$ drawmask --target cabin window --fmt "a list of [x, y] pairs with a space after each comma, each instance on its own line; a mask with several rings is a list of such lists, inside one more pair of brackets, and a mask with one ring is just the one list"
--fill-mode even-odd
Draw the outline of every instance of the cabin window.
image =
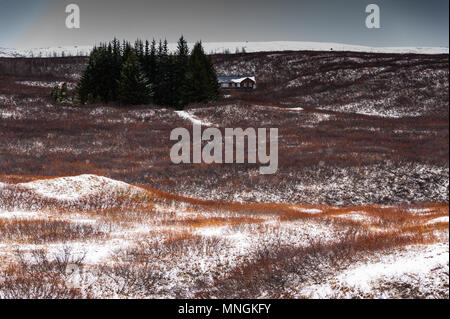
[[244, 85], [245, 88], [247, 88], [247, 82], [245, 82]]

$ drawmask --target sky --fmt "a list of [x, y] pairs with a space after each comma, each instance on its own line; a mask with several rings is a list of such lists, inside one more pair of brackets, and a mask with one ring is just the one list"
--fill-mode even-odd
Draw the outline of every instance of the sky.
[[[182, 33], [189, 42], [200, 40], [206, 42], [257, 41], [301, 41], [330, 42], [374, 46], [449, 46], [449, 0], [443, 0], [308, 0], [126, 0], [0, 0], [0, 47], [15, 48], [38, 48], [52, 46], [90, 45], [110, 40], [115, 37], [132, 41], [136, 39], [166, 38], [170, 42], [175, 42]], [[364, 23], [367, 15], [365, 11], [366, 5], [376, 3], [381, 9], [381, 29], [368, 29]], [[72, 2], [80, 7], [80, 29], [68, 29], [65, 25], [66, 16], [65, 7]]]

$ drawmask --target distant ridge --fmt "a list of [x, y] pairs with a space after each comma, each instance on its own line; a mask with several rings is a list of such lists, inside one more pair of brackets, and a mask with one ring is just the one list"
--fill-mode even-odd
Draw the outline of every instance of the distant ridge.
[[[234, 53], [237, 51], [254, 52], [297, 51], [346, 51], [376, 53], [431, 54], [449, 54], [449, 47], [373, 47], [335, 43], [313, 42], [287, 41], [275, 41], [273, 42], [204, 42], [203, 45], [206, 53], [223, 53], [227, 52]], [[0, 48], [0, 57], [51, 57], [55, 54], [58, 56], [64, 55], [69, 56], [88, 55], [93, 46], [61, 46], [58, 47], [22, 49]], [[169, 43], [169, 50], [175, 51], [176, 47], [176, 43]], [[193, 47], [193, 43], [189, 43], [189, 47]]]

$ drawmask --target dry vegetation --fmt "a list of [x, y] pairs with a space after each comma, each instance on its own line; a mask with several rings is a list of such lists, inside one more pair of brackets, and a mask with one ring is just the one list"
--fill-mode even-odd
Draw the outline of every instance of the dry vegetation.
[[[29, 195], [66, 185], [63, 190], [47, 195], [47, 203], [39, 196], [34, 196], [34, 211], [32, 206], [10, 207], [0, 215], [0, 257], [3, 262], [3, 276], [0, 280], [0, 296], [28, 298], [274, 298], [309, 298], [312, 291], [323, 294], [315, 297], [353, 298], [372, 297], [414, 298], [419, 297], [448, 298], [448, 237], [448, 204], [421, 204], [394, 206], [368, 206], [348, 207], [254, 203], [236, 203], [200, 200], [168, 194], [146, 187], [126, 186], [105, 178], [85, 175], [77, 178], [77, 185], [96, 185], [97, 196], [88, 194], [76, 199], [67, 199], [67, 182], [75, 179], [46, 179], [18, 185], [14, 184], [2, 185], [15, 195], [27, 191]], [[373, 280], [364, 276], [359, 279], [369, 287], [355, 285], [340, 277], [355, 270], [370, 274], [370, 268], [392, 257], [395, 263], [406, 264], [419, 258], [420, 266], [397, 274], [387, 268]], [[80, 271], [73, 287], [73, 278], [68, 278], [66, 267], [75, 263]], [[334, 284], [328, 291], [319, 285]], [[399, 290], [400, 285], [409, 285], [409, 290]], [[99, 197], [103, 198], [103, 207], [97, 206]], [[112, 192], [113, 187], [121, 187], [120, 191]], [[436, 273], [440, 276], [438, 282], [434, 282]], [[41, 187], [34, 191], [37, 182]]]
[[[85, 58], [47, 59], [0, 59], [0, 181], [30, 180], [47, 176], [62, 176], [91, 173], [196, 198], [249, 202], [294, 202], [335, 205], [394, 204], [422, 202], [448, 202], [448, 56], [389, 55], [354, 53], [287, 52], [275, 54], [266, 53], [214, 56], [220, 74], [256, 73], [259, 89], [245, 95], [226, 92], [227, 98], [211, 106], [192, 106], [188, 113], [223, 130], [227, 127], [279, 127], [279, 172], [269, 177], [257, 174], [258, 164], [224, 165], [173, 165], [169, 160], [170, 132], [175, 127], [191, 128], [191, 122], [178, 116], [173, 109], [144, 106], [128, 109], [118, 108], [113, 105], [97, 105], [81, 108], [55, 104], [48, 96], [52, 82], [73, 81], [72, 74], [79, 74], [85, 62]], [[347, 80], [322, 75], [317, 68], [351, 72]], [[403, 106], [395, 104], [401, 94], [411, 99]], [[384, 72], [364, 72], [366, 63]], [[311, 83], [301, 78], [306, 76], [313, 78]], [[299, 83], [287, 88], [295, 78]], [[362, 79], [357, 76], [361, 71], [365, 74]]]
[[[251, 93], [226, 92], [227, 97], [214, 105], [192, 105], [187, 113], [222, 130], [227, 127], [279, 127], [279, 172], [271, 176], [258, 175], [258, 165], [174, 165], [169, 161], [170, 131], [177, 126], [191, 129], [191, 122], [177, 115], [173, 109], [144, 106], [126, 109], [110, 105], [93, 105], [81, 108], [53, 103], [48, 96], [52, 84], [67, 81], [73, 84], [86, 62], [86, 58], [44, 59], [0, 59], [0, 298], [377, 298], [448, 298], [448, 215], [448, 56], [393, 55], [327, 52], [284, 52], [213, 56], [217, 71], [222, 74], [255, 73], [259, 88]], [[67, 274], [68, 265], [76, 265], [78, 270], [76, 278]]]

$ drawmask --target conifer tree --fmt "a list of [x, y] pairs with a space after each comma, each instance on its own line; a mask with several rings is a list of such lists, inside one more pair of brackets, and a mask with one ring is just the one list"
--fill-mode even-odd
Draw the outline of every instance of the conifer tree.
[[60, 100], [60, 94], [59, 85], [55, 85], [52, 90], [51, 92], [51, 96], [54, 101], [59, 102]]
[[176, 55], [174, 63], [174, 67], [173, 71], [174, 75], [173, 91], [172, 93], [174, 104], [178, 109], [182, 109], [183, 107], [182, 99], [184, 79], [185, 79], [188, 65], [189, 55], [189, 49], [186, 41], [182, 35], [178, 42]]
[[61, 87], [59, 95], [60, 95], [60, 100], [62, 101], [66, 101], [68, 97], [67, 84], [68, 83], [64, 82]]
[[201, 42], [197, 42], [194, 47], [188, 61], [187, 70], [183, 86], [181, 92], [181, 105], [185, 105], [189, 103], [198, 102], [208, 102], [216, 100], [219, 96], [220, 92], [216, 73], [209, 58], [204, 52]]
[[85, 104], [87, 102], [93, 102], [92, 100], [96, 90], [95, 87], [95, 69], [96, 67], [95, 62], [98, 50], [100, 50], [96, 47], [94, 47], [90, 55], [87, 66], [84, 72], [81, 77], [80, 81], [77, 86], [76, 90], [81, 104]]
[[144, 50], [144, 54], [142, 60], [142, 67], [145, 74], [150, 81], [151, 81], [150, 76], [150, 45], [148, 40], [146, 40], [145, 43]]
[[150, 102], [152, 95], [152, 90], [150, 82], [144, 73], [135, 52], [130, 52], [128, 59], [124, 63], [122, 67], [119, 85], [118, 96], [119, 101], [123, 104], [131, 104], [135, 105], [140, 104], [146, 104]]
[[155, 81], [157, 69], [157, 61], [156, 42], [153, 38], [150, 49], [149, 64], [149, 72], [147, 75], [151, 82], [151, 83], [155, 84]]
[[[169, 53], [167, 40], [159, 41], [158, 47], [154, 38], [151, 44], [147, 41], [136, 40], [133, 48], [128, 41], [119, 42], [116, 38], [110, 42], [96, 46], [90, 54], [87, 66], [76, 89], [76, 94], [73, 98], [82, 104], [98, 102], [120, 101], [122, 103], [137, 104], [148, 103], [153, 90], [153, 102], [160, 105], [173, 106], [180, 108], [189, 103], [198, 102], [208, 102], [217, 99], [219, 92], [217, 77], [211, 62], [204, 52], [201, 43], [197, 43], [190, 56], [186, 40], [182, 37], [178, 41], [177, 52]], [[53, 89], [52, 95], [59, 99], [62, 91]], [[152, 90], [149, 90], [149, 84], [152, 84]]]

